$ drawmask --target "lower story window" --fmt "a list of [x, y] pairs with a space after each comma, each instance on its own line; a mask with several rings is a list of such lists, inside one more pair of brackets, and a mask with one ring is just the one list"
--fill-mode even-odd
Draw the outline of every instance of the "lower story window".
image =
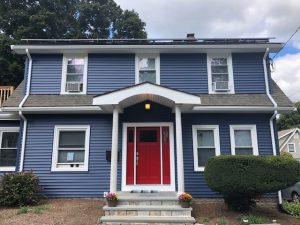
[[11, 128], [0, 128], [0, 171], [15, 171], [17, 155], [17, 147], [19, 128], [12, 127], [14, 128], [9, 127]]
[[258, 150], [257, 137], [256, 126], [254, 125], [231, 125], [230, 128], [231, 147], [231, 151], [233, 155], [258, 155]]
[[217, 155], [220, 155], [220, 150], [219, 131], [219, 127], [216, 125], [194, 125], [193, 128], [193, 138], [194, 160], [194, 170], [197, 171], [204, 171], [206, 161], [210, 158]]
[[90, 127], [88, 126], [55, 126], [54, 137], [52, 167], [52, 171], [87, 171], [88, 169], [89, 144]]

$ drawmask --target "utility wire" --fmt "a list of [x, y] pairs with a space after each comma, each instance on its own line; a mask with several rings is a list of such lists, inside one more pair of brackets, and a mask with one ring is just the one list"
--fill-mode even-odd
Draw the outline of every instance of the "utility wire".
[[287, 97], [289, 97], [293, 96], [300, 92], [300, 90], [297, 91], [292, 94]]
[[287, 44], [294, 36], [298, 31], [299, 31], [300, 27], [299, 25], [298, 27], [295, 31], [285, 43], [281, 49], [279, 49], [281, 50], [277, 52], [272, 58], [273, 61], [275, 57], [280, 53], [283, 48], [284, 50], [284, 48]]

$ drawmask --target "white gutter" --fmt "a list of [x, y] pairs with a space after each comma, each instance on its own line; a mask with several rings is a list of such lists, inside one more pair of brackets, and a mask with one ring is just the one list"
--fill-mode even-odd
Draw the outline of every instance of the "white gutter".
[[[275, 138], [274, 125], [273, 123], [276, 118], [278, 105], [271, 95], [270, 92], [269, 84], [269, 80], [267, 68], [266, 57], [268, 56], [269, 52], [269, 48], [267, 48], [263, 58], [263, 62], [265, 79], [266, 93], [272, 103], [273, 103], [274, 107], [274, 112], [270, 119], [270, 127], [272, 144], [273, 154], [275, 156], [277, 155], [276, 148], [276, 142]], [[278, 191], [278, 202], [281, 206], [282, 202], [282, 196], [281, 191], [282, 190]]]
[[[23, 126], [22, 139], [21, 154], [19, 168], [19, 172], [23, 171], [24, 161], [25, 151], [27, 127], [27, 119], [23, 114], [21, 109], [29, 96], [30, 92], [31, 81], [32, 69], [32, 59], [28, 49], [26, 49], [26, 53], [29, 60], [28, 72], [27, 79], [26, 87], [26, 91], [25, 95], [23, 99], [19, 105], [19, 114], [23, 121], [24, 121]], [[26, 79], [26, 78], [27, 77], [23, 78]]]

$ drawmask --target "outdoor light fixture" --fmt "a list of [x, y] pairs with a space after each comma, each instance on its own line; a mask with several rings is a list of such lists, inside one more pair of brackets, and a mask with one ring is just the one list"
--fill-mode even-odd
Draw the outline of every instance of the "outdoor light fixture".
[[151, 108], [151, 104], [149, 103], [145, 103], [145, 110], [150, 110]]

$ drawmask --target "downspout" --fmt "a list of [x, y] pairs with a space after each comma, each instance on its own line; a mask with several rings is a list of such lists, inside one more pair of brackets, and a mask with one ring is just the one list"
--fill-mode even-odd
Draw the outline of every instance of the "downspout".
[[[269, 48], [267, 48], [263, 58], [263, 62], [265, 79], [266, 93], [268, 97], [272, 103], [274, 107], [274, 112], [270, 119], [269, 124], [270, 122], [271, 139], [272, 143], [273, 155], [275, 156], [277, 155], [276, 150], [276, 144], [274, 128], [274, 119], [276, 119], [277, 111], [278, 110], [276, 110], [278, 106], [276, 102], [273, 98], [270, 93], [269, 82], [268, 72], [267, 67], [266, 59], [269, 53]], [[278, 202], [281, 206], [282, 204], [282, 198], [281, 191], [278, 191]]]
[[[29, 60], [28, 72], [27, 76], [27, 80], [26, 84], [25, 95], [22, 101], [20, 102], [19, 107], [19, 115], [22, 119], [24, 121], [23, 126], [22, 138], [21, 153], [19, 168], [19, 172], [23, 171], [24, 161], [25, 151], [27, 128], [27, 118], [23, 115], [22, 110], [22, 108], [28, 97], [29, 97], [31, 84], [32, 66], [32, 59], [28, 49], [26, 49], [26, 53]], [[26, 78], [26, 77], [24, 78], [25, 80]]]

